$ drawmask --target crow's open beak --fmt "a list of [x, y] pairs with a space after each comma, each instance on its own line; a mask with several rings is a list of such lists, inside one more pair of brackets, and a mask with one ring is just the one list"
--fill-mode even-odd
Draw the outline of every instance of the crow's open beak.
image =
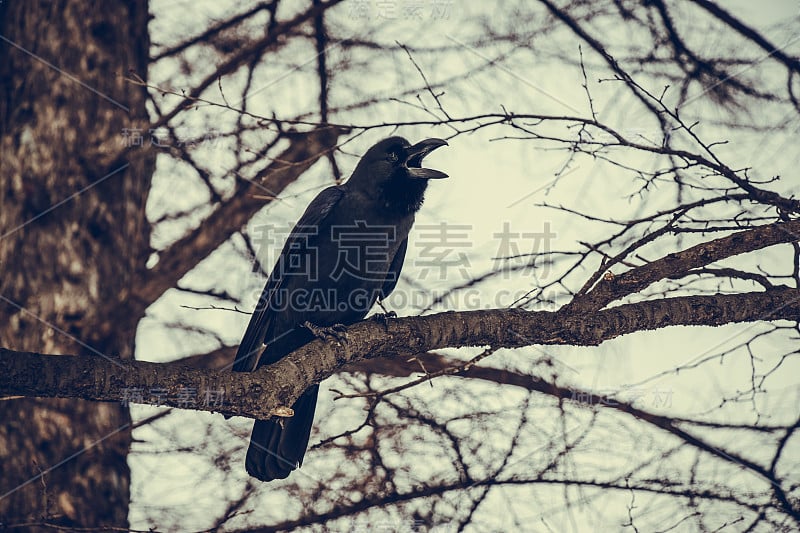
[[448, 177], [447, 173], [432, 169], [422, 168], [422, 160], [432, 151], [442, 146], [447, 146], [448, 144], [445, 140], [436, 138], [431, 138], [422, 141], [406, 149], [406, 159], [404, 163], [407, 169], [408, 176], [412, 178], [433, 179], [439, 179]]

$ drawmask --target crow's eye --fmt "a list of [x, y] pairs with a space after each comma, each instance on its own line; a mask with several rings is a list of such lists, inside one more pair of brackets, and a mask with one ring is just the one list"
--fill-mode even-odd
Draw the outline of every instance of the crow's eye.
[[390, 152], [388, 156], [388, 160], [393, 163], [398, 161], [399, 159], [397, 152]]

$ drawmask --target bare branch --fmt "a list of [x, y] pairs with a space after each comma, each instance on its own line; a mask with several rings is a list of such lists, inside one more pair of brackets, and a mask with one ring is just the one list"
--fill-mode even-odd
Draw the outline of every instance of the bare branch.
[[222, 244], [234, 233], [240, 230], [254, 214], [268, 204], [269, 200], [253, 197], [260, 190], [266, 190], [274, 196], [299, 177], [321, 157], [323, 157], [335, 147], [341, 130], [334, 128], [322, 128], [306, 133], [297, 133], [290, 136], [290, 145], [251, 182], [240, 185], [234, 195], [209, 216], [201, 225], [160, 254], [158, 265], [146, 273], [146, 277], [137, 284], [138, 290], [134, 295], [144, 308], [155, 300], [166, 290], [176, 285], [178, 281], [201, 260]]

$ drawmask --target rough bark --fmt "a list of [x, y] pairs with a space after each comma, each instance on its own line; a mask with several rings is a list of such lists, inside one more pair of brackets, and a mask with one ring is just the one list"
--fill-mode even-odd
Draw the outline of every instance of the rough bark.
[[[706, 266], [712, 263], [779, 244], [797, 242], [800, 238], [800, 220], [794, 220], [789, 222], [768, 224], [744, 230], [716, 239], [696, 245], [684, 250], [670, 254], [641, 266], [629, 270], [618, 276], [613, 276], [598, 285], [586, 295], [579, 295], [570, 305], [591, 312], [601, 308], [618, 299], [637, 292], [662, 279], [677, 278], [687, 275], [693, 269]], [[597, 280], [601, 271], [598, 271], [585, 287]]]
[[[385, 323], [373, 320], [363, 321], [347, 329], [347, 339], [342, 342], [313, 341], [274, 364], [251, 373], [233, 373], [227, 370], [198, 370], [182, 364], [119, 360], [101, 356], [55, 357], [38, 353], [13, 352], [0, 348], [0, 395], [75, 397], [103, 401], [129, 401], [260, 418], [292, 415], [287, 409], [311, 384], [320, 382], [346, 365], [377, 357], [408, 358], [424, 351], [449, 347], [490, 345], [495, 348], [511, 348], [540, 344], [582, 346], [593, 346], [625, 334], [677, 325], [715, 326], [734, 322], [800, 320], [800, 290], [777, 287], [771, 291], [732, 295], [692, 296], [628, 304], [587, 315], [579, 310], [566, 309], [556, 312], [535, 312], [513, 309], [441, 313], [422, 317], [392, 319]], [[213, 401], [201, 401], [207, 391], [213, 392]]]
[[[54, 354], [109, 354], [126, 359], [134, 352], [134, 327], [118, 328], [104, 319], [109, 308], [125, 306], [134, 279], [141, 276], [149, 250], [149, 230], [144, 210], [155, 158], [148, 146], [125, 150], [124, 129], [146, 128], [145, 90], [123, 80], [130, 70], [146, 79], [148, 51], [148, 6], [146, 0], [103, 4], [41, 0], [0, 4], [0, 185], [0, 344], [20, 350], [44, 351]], [[24, 399], [0, 402], [0, 523], [50, 522], [67, 527], [126, 527], [130, 482], [127, 460], [130, 438], [128, 409], [118, 404], [64, 400]]]

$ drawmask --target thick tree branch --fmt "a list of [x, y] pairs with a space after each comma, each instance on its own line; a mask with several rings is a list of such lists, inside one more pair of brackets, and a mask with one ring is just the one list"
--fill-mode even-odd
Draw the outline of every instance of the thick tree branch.
[[[693, 269], [699, 268], [721, 260], [778, 244], [800, 241], [800, 220], [795, 220], [790, 222], [771, 224], [734, 233], [725, 237], [702, 243], [679, 252], [673, 253], [609, 279], [605, 279], [590, 292], [576, 298], [571, 305], [589, 310], [599, 309], [624, 296], [635, 293], [662, 279], [674, 278]], [[606, 269], [605, 267], [593, 275], [579, 293], [583, 293], [592, 286]]]
[[[441, 313], [429, 316], [394, 319], [384, 323], [366, 320], [347, 329], [348, 339], [343, 344], [313, 341], [275, 364], [253, 373], [241, 374], [215, 370], [196, 370], [183, 365], [119, 360], [94, 356], [53, 356], [0, 349], [0, 394], [49, 397], [72, 397], [104, 401], [129, 401], [263, 418], [279, 414], [290, 415], [286, 410], [308, 386], [321, 381], [338, 371], [344, 365], [375, 357], [409, 357], [428, 350], [450, 347], [486, 345], [509, 348], [540, 344], [558, 344], [592, 346], [628, 333], [657, 329], [674, 325], [717, 325], [764, 320], [800, 320], [800, 289], [778, 288], [769, 291], [732, 295], [690, 296], [628, 304], [590, 314], [577, 310], [564, 309], [556, 312], [534, 312], [512, 309]], [[200, 401], [210, 390], [217, 402]], [[195, 393], [194, 401], [186, 401], [187, 391]], [[141, 398], [131, 391], [143, 393]]]

